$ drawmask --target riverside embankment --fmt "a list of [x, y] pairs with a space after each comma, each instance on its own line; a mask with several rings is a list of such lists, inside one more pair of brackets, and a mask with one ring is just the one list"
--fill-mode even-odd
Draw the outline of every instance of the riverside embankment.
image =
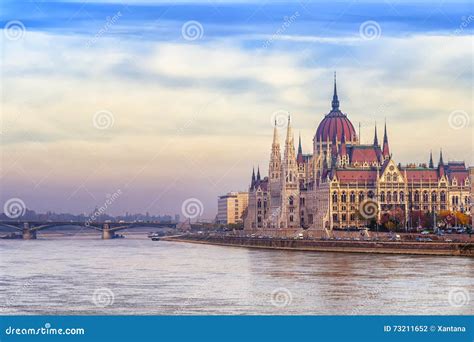
[[390, 241], [349, 241], [327, 240], [311, 240], [279, 238], [258, 238], [248, 237], [226, 236], [196, 235], [186, 234], [184, 235], [161, 238], [165, 241], [170, 241], [240, 247], [270, 249], [304, 251], [334, 252], [365, 253], [402, 254], [425, 255], [456, 256], [461, 256], [474, 257], [474, 244], [470, 242], [465, 243], [455, 242], [424, 242]]

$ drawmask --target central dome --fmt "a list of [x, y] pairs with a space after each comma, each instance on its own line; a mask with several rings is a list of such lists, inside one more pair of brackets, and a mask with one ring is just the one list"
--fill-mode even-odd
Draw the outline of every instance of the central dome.
[[351, 122], [347, 117], [347, 115], [340, 111], [339, 106], [339, 102], [337, 94], [336, 79], [334, 79], [334, 93], [332, 103], [332, 109], [324, 118], [319, 125], [316, 132], [315, 140], [324, 142], [333, 140], [335, 134], [337, 136], [337, 140], [340, 141], [342, 140], [342, 136], [344, 135], [346, 141], [353, 142], [357, 140], [357, 135], [354, 127]]

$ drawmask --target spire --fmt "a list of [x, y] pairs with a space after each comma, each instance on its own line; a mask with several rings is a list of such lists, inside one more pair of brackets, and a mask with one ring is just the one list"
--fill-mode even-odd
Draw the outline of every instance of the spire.
[[331, 143], [332, 152], [331, 150], [333, 157], [337, 155], [338, 148], [337, 147], [337, 131], [335, 131], [332, 139], [332, 145]]
[[378, 142], [377, 131], [377, 127], [375, 122], [375, 129], [374, 140], [373, 144], [374, 146], [378, 146]]
[[277, 127], [277, 123], [275, 119], [275, 123], [273, 135], [273, 140], [270, 158], [268, 172], [269, 178], [271, 182], [279, 182], [281, 174], [281, 160], [280, 145]]
[[301, 134], [299, 134], [299, 141], [298, 148], [297, 159], [297, 163], [300, 164], [304, 163], [304, 160], [302, 150], [301, 138]]
[[301, 139], [301, 133], [299, 133], [299, 141], [298, 150], [298, 154], [302, 154], [302, 150]]
[[347, 155], [347, 151], [346, 144], [345, 134], [343, 130], [341, 140], [340, 155], [343, 156]]
[[257, 177], [256, 175], [256, 180], [258, 183], [261, 179], [259, 167], [258, 165]]
[[361, 143], [361, 125], [360, 120], [358, 124], [359, 132], [359, 136], [358, 134], [359, 142], [359, 146]]
[[298, 181], [297, 174], [298, 170], [297, 166], [295, 148], [294, 143], [294, 139], [291, 126], [290, 117], [289, 115], [288, 119], [287, 134], [285, 142], [285, 148], [282, 166], [282, 180], [286, 186], [289, 184], [296, 185]]
[[255, 185], [256, 180], [255, 175], [255, 171], [253, 166], [252, 176], [251, 183], [251, 189], [253, 189]]
[[432, 153], [432, 151], [430, 151], [429, 167], [430, 168], [434, 168], [433, 158]]
[[279, 145], [279, 140], [277, 128], [277, 122], [275, 118], [275, 122], [273, 134], [273, 144], [274, 146]]
[[442, 149], [440, 149], [440, 154], [438, 166], [439, 177], [443, 177], [445, 174], [444, 161], [443, 163]]
[[332, 103], [332, 107], [333, 111], [338, 110], [339, 110], [339, 102], [337, 92], [336, 76], [336, 72], [334, 72], [334, 90]]
[[389, 146], [388, 139], [386, 123], [385, 121], [384, 129], [383, 146], [383, 156], [386, 158], [390, 156]]
[[288, 115], [287, 133], [286, 139], [286, 143], [288, 143], [292, 138], [292, 132], [290, 122], [291, 124], [290, 119], [290, 115]]

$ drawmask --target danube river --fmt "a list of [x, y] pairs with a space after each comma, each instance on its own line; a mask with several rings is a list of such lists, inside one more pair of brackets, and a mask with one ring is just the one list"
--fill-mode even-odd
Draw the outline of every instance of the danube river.
[[329, 315], [392, 314], [474, 314], [474, 262], [472, 258], [454, 257], [410, 256], [278, 251], [169, 242], [151, 242], [142, 233], [125, 239], [101, 240], [96, 236], [76, 236], [72, 238], [45, 236], [35, 241], [0, 240], [0, 297], [2, 314], [113, 314], [117, 315], [206, 314], [325, 314]]

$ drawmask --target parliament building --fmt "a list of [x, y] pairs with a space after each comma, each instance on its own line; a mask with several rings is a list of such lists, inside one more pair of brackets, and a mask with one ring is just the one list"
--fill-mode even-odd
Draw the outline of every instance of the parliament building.
[[436, 164], [430, 152], [428, 163], [420, 165], [410, 164], [403, 166], [393, 161], [386, 124], [381, 142], [378, 139], [376, 126], [372, 144], [362, 144], [347, 114], [341, 111], [337, 92], [336, 79], [334, 79], [334, 91], [331, 110], [324, 117], [317, 128], [313, 139], [312, 154], [303, 153], [300, 137], [296, 151], [290, 116], [286, 128], [286, 134], [283, 148], [281, 148], [277, 125], [275, 121], [269, 164], [268, 175], [262, 176], [259, 169], [257, 174], [253, 171], [249, 190], [248, 207], [244, 214], [244, 229], [248, 231], [293, 231], [297, 229], [322, 230], [331, 230], [335, 228], [358, 227], [366, 226], [369, 220], [379, 220], [386, 213], [397, 213], [401, 218], [403, 227], [412, 227], [418, 224], [411, 219], [410, 212], [436, 213], [445, 210], [462, 212], [470, 214], [471, 202], [471, 182], [465, 162], [455, 161], [444, 162], [441, 150]]

